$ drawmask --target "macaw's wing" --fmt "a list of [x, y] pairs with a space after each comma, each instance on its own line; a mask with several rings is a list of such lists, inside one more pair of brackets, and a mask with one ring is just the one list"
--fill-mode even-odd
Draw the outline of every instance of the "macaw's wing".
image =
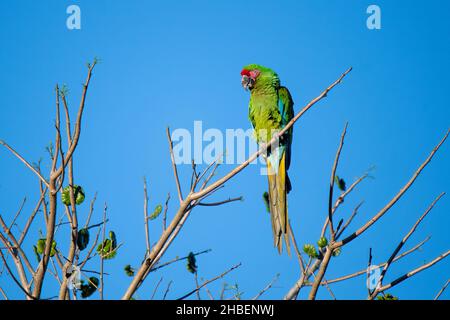
[[255, 125], [256, 125], [253, 113], [254, 111], [253, 107], [252, 106], [252, 102], [250, 99], [249, 106], [249, 119], [251, 122], [254, 129], [255, 129]]
[[[282, 122], [282, 127], [286, 126], [286, 125], [294, 116], [294, 108], [293, 110], [294, 103], [291, 95], [289, 91], [286, 87], [279, 87], [278, 92], [278, 99], [279, 111], [281, 116]], [[289, 169], [291, 158], [291, 147], [293, 132], [293, 127], [291, 127], [286, 133], [280, 143], [280, 144], [285, 146], [286, 156], [286, 170]]]

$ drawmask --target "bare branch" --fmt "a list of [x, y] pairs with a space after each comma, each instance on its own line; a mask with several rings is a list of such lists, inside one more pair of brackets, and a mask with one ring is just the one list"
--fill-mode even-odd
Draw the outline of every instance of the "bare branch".
[[204, 282], [195, 289], [179, 298], [176, 300], [181, 300], [185, 299], [193, 294], [197, 292], [202, 288], [212, 282], [222, 278], [229, 273], [242, 265], [239, 263], [221, 274], [211, 279]]
[[5, 300], [8, 300], [8, 298], [4, 290], [0, 287], [0, 292], [3, 296]]
[[291, 237], [293, 243], [294, 249], [296, 253], [297, 257], [300, 267], [302, 274], [305, 274], [305, 267], [303, 258], [298, 246], [291, 224], [290, 220], [288, 224], [288, 225]]
[[263, 294], [271, 288], [272, 288], [275, 282], [278, 281], [279, 277], [280, 274], [277, 274], [273, 280], [262, 290], [251, 300], [256, 300], [260, 298]]
[[330, 230], [330, 237], [333, 242], [335, 239], [335, 232], [332, 219], [333, 217], [333, 193], [335, 181], [335, 176], [339, 160], [340, 155], [343, 147], [345, 137], [348, 124], [348, 122], [347, 122], [344, 127], [341, 137], [340, 142], [335, 158], [330, 179], [329, 193], [328, 210], [328, 218]]
[[[426, 210], [423, 214], [416, 222], [410, 230], [401, 241], [392, 253], [382, 271], [378, 282], [380, 286], [382, 286], [384, 278], [392, 262], [398, 253], [402, 248], [406, 242], [415, 231], [421, 222], [428, 214], [433, 208], [438, 201], [443, 197], [445, 193], [441, 193], [431, 204]], [[374, 298], [377, 294], [377, 292], [374, 292]]]
[[[331, 284], [344, 281], [367, 273], [367, 268], [366, 268], [359, 271], [340, 277], [330, 280], [327, 281], [327, 284]], [[431, 237], [427, 237], [427, 238], [409, 250], [400, 255], [399, 255], [391, 262], [395, 262], [421, 248]], [[380, 268], [385, 266], [386, 262], [383, 263], [379, 265]], [[325, 285], [325, 282], [322, 282], [321, 285]], [[307, 286], [312, 284], [305, 284]]]
[[450, 279], [448, 280], [447, 280], [443, 287], [441, 289], [438, 293], [434, 299], [434, 300], [438, 300], [439, 298], [446, 289], [450, 281]]
[[383, 286], [376, 290], [379, 294], [387, 290], [408, 279], [422, 271], [427, 269], [445, 258], [450, 254], [450, 250], [447, 251], [428, 263], [421, 266], [405, 274], [386, 285]]
[[166, 227], [167, 216], [168, 206], [170, 199], [170, 193], [168, 193], [167, 198], [165, 204], [163, 215], [162, 221], [163, 231], [162, 229], [163, 233], [165, 231], [167, 226]]
[[150, 300], [153, 300], [157, 291], [157, 290], [163, 279], [163, 277], [161, 277], [154, 289], [151, 297]]
[[21, 204], [12, 221], [8, 229], [8, 230], [12, 229], [13, 225], [14, 226], [17, 219], [20, 214], [21, 213], [24, 206], [26, 202], [26, 198], [25, 196]]
[[143, 185], [144, 191], [144, 223], [146, 242], [146, 248], [147, 248], [145, 256], [146, 258], [150, 252], [150, 241], [148, 223], [148, 200], [147, 187], [147, 183], [145, 178], [145, 176], [143, 180], [144, 187]]
[[0, 250], [0, 256], [3, 262], [3, 263], [11, 277], [18, 287], [24, 292], [27, 297], [33, 300], [35, 300], [35, 297], [31, 295], [28, 291], [19, 281], [14, 275], [5, 258], [3, 254], [2, 250]]
[[69, 148], [65, 156], [64, 165], [60, 166], [58, 170], [54, 173], [54, 177], [59, 177], [62, 173], [65, 168], [65, 164], [67, 164], [71, 158], [78, 144], [81, 132], [81, 124], [83, 112], [84, 110], [86, 97], [89, 85], [93, 70], [97, 62], [95, 61], [89, 65], [87, 76], [84, 84], [77, 116], [77, 121], [76, 119], [74, 134]]
[[47, 189], [48, 188], [45, 188], [43, 193], [42, 193], [40, 198], [37, 204], [32, 213], [29, 217], [25, 226], [18, 241], [18, 244], [21, 245], [24, 240], [33, 221], [43, 202], [45, 202], [45, 196]]
[[[103, 300], [104, 296], [104, 281], [103, 277], [104, 271], [104, 259], [103, 255], [100, 255], [100, 286], [99, 290], [100, 296], [100, 300]], [[106, 202], [104, 206], [103, 217], [103, 227], [102, 236], [102, 246], [103, 246], [105, 242], [106, 224], [107, 205]]]
[[447, 138], [450, 131], [449, 129], [445, 135], [438, 144], [432, 151], [425, 161], [423, 162], [410, 179], [394, 197], [370, 220], [363, 226], [351, 235], [341, 241], [333, 243], [333, 248], [337, 248], [342, 246], [347, 243], [355, 239], [369, 228], [385, 214], [404, 194], [411, 186], [423, 170], [432, 159], [435, 154]]
[[89, 213], [87, 219], [86, 218], [85, 228], [88, 228], [90, 222], [94, 209], [94, 205], [96, 201], [97, 197], [97, 191], [94, 195], [93, 199], [91, 200]]
[[7, 148], [10, 152], [11, 152], [22, 162], [34, 173], [38, 176], [41, 181], [48, 187], [49, 185], [48, 183], [42, 175], [27, 161], [18, 153], [10, 146], [3, 140], [0, 140], [0, 144]]
[[204, 203], [200, 202], [196, 205], [203, 206], [219, 206], [228, 203], [238, 201], [242, 201], [243, 199], [242, 195], [241, 197], [233, 198], [229, 198], [225, 200], [217, 202], [209, 203]]
[[353, 220], [354, 218], [357, 214], [359, 209], [362, 205], [365, 202], [360, 202], [354, 209], [351, 216], [349, 218], [342, 228], [338, 231], [336, 235], [336, 239], [339, 239], [342, 234], [347, 228]]
[[[185, 256], [183, 257], [177, 257], [171, 260], [160, 265], [158, 265], [151, 269], [149, 272], [154, 272], [162, 268], [172, 264], [179, 261], [185, 260], [190, 256]], [[208, 249], [192, 254], [195, 256], [197, 256], [205, 253], [209, 253], [211, 250], [212, 249]]]
[[172, 280], [170, 281], [169, 282], [163, 297], [163, 300], [166, 300], [166, 298], [170, 289], [171, 285], [173, 282]]
[[170, 155], [173, 169], [174, 174], [180, 203], [180, 205], [183, 201], [183, 199], [181, 187], [179, 179], [178, 174], [177, 168], [173, 151], [173, 143], [171, 137], [170, 130], [167, 126], [166, 131], [169, 144]]

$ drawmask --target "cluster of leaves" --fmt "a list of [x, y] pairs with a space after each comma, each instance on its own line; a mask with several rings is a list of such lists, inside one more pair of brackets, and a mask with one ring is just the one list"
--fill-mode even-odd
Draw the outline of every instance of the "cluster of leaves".
[[334, 250], [332, 254], [333, 257], [336, 257], [340, 255], [341, 253], [341, 248], [338, 248]]
[[81, 295], [82, 298], [86, 298], [90, 296], [97, 290], [99, 283], [99, 279], [95, 277], [90, 277], [88, 283], [86, 284], [85, 285], [83, 279], [80, 287]]
[[[305, 254], [312, 258], [320, 258], [322, 253], [322, 249], [326, 247], [328, 245], [328, 241], [326, 237], [321, 237], [317, 242], [319, 249], [318, 251], [314, 245], [310, 244], [306, 244], [303, 246], [303, 250]], [[333, 251], [332, 255], [335, 257], [339, 256], [341, 252], [341, 248], [338, 248]]]
[[187, 270], [191, 273], [196, 273], [198, 269], [198, 267], [196, 264], [196, 260], [195, 256], [193, 252], [190, 252], [187, 257], [187, 264], [186, 266]]
[[393, 294], [385, 293], [387, 294], [377, 296], [377, 300], [399, 300], [398, 297], [391, 295]]
[[98, 245], [97, 249], [97, 253], [104, 259], [111, 259], [115, 257], [117, 253], [117, 242], [115, 234], [112, 230], [109, 233], [109, 238], [104, 240], [101, 244]]
[[124, 270], [127, 276], [131, 277], [134, 276], [135, 272], [135, 269], [129, 264], [124, 267]]
[[318, 241], [317, 243], [319, 247], [319, 248], [323, 248], [327, 246], [328, 245], [328, 241], [325, 237], [321, 237]]
[[318, 251], [317, 251], [315, 246], [311, 244], [305, 244], [303, 247], [303, 249], [304, 253], [308, 255], [309, 257], [314, 258], [318, 258], [319, 256]]
[[[45, 249], [46, 239], [44, 238], [39, 238], [35, 246], [34, 244], [33, 247], [38, 262], [40, 262], [41, 258], [41, 255], [44, 254]], [[50, 254], [50, 257], [53, 257], [56, 253], [56, 248], [57, 244], [55, 240], [52, 241], [52, 242]]]
[[62, 202], [67, 206], [71, 205], [71, 201], [70, 196], [71, 188], [73, 188], [74, 196], [76, 205], [79, 205], [83, 203], [85, 199], [85, 195], [84, 191], [82, 187], [77, 185], [72, 185], [74, 186], [66, 186], [63, 190], [61, 196]]
[[90, 237], [88, 228], [83, 228], [78, 231], [77, 245], [80, 251], [84, 250], [87, 246], [89, 242]]

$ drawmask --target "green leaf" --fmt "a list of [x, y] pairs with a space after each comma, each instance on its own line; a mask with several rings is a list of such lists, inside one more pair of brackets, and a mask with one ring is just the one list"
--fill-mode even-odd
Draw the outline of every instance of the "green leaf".
[[340, 190], [342, 191], [346, 191], [346, 184], [345, 180], [336, 175], [335, 178], [335, 182]]
[[384, 294], [386, 295], [381, 295], [377, 296], [377, 300], [399, 300], [398, 297], [392, 295], [388, 293]]
[[[46, 239], [45, 238], [41, 238], [37, 241], [36, 248], [36, 252], [41, 255], [44, 254], [45, 249]], [[52, 241], [52, 242], [50, 254], [50, 257], [53, 257], [56, 253], [56, 248], [57, 244], [55, 240]]]
[[320, 248], [323, 248], [327, 246], [328, 242], [326, 238], [325, 237], [321, 237], [318, 241], [317, 243]]
[[98, 245], [97, 249], [97, 253], [105, 259], [110, 259], [114, 258], [117, 254], [117, 249], [116, 251], [117, 246], [117, 242], [115, 234], [112, 230], [109, 233], [110, 238], [109, 239], [105, 239], [102, 243]]
[[37, 241], [37, 251], [39, 254], [43, 254], [44, 253], [46, 240], [45, 238], [42, 238]]
[[317, 258], [318, 256], [317, 250], [316, 250], [315, 246], [314, 246], [310, 244], [306, 244], [303, 246], [303, 250], [309, 257], [313, 258]]
[[268, 192], [264, 192], [263, 195], [263, 200], [266, 207], [267, 212], [271, 213], [270, 212], [270, 207], [269, 196]]
[[78, 231], [77, 245], [80, 251], [84, 250], [87, 246], [90, 238], [89, 231], [87, 228], [83, 228]]
[[131, 277], [134, 276], [135, 272], [135, 269], [131, 267], [132, 266], [128, 264], [128, 266], [127, 264], [124, 268], [124, 270], [127, 276]]
[[155, 219], [161, 214], [162, 210], [162, 205], [160, 204], [158, 204], [155, 208], [153, 212], [149, 217], [149, 220], [153, 220]]
[[[83, 203], [85, 199], [85, 195], [84, 191], [82, 187], [74, 184], [73, 188], [74, 196], [76, 205], [79, 205]], [[63, 190], [61, 196], [62, 203], [68, 206], [71, 205], [70, 194], [71, 186], [66, 186]]]
[[341, 248], [338, 248], [333, 251], [332, 256], [336, 257], [340, 255], [342, 251]]
[[38, 251], [38, 248], [34, 245], [33, 244], [33, 249], [38, 262], [39, 264], [41, 260], [41, 259], [40, 255]]
[[190, 252], [187, 258], [187, 266], [186, 266], [188, 271], [192, 273], [196, 273], [198, 268], [196, 264], [196, 260], [195, 256], [193, 252]]
[[97, 290], [99, 283], [99, 279], [95, 277], [90, 277], [89, 280], [88, 284], [83, 284], [80, 286], [81, 296], [82, 298], [86, 298], [90, 296]]
[[57, 244], [55, 240], [52, 241], [52, 242], [50, 254], [50, 257], [53, 257], [56, 253], [56, 246]]
[[117, 247], [117, 243], [116, 236], [114, 232], [115, 231], [110, 231], [109, 234], [111, 241], [112, 248], [115, 249]]

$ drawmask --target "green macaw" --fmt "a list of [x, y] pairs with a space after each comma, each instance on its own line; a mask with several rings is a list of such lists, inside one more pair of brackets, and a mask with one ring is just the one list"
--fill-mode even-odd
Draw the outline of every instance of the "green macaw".
[[[294, 114], [293, 107], [294, 103], [288, 89], [280, 85], [280, 81], [278, 75], [272, 70], [263, 66], [255, 64], [251, 64], [244, 67], [241, 72], [241, 82], [244, 89], [250, 90], [249, 117], [255, 132], [258, 143], [266, 143], [270, 141], [274, 133], [279, 131], [293, 118]], [[278, 147], [272, 150], [269, 148], [265, 157], [267, 164], [269, 188], [269, 205], [274, 241], [274, 245], [281, 255], [282, 249], [282, 238], [284, 238], [288, 254], [290, 254], [290, 232], [288, 216], [287, 199], [287, 194], [291, 189], [291, 184], [287, 172], [290, 166], [291, 154], [291, 148], [293, 132], [291, 127], [279, 140]]]

